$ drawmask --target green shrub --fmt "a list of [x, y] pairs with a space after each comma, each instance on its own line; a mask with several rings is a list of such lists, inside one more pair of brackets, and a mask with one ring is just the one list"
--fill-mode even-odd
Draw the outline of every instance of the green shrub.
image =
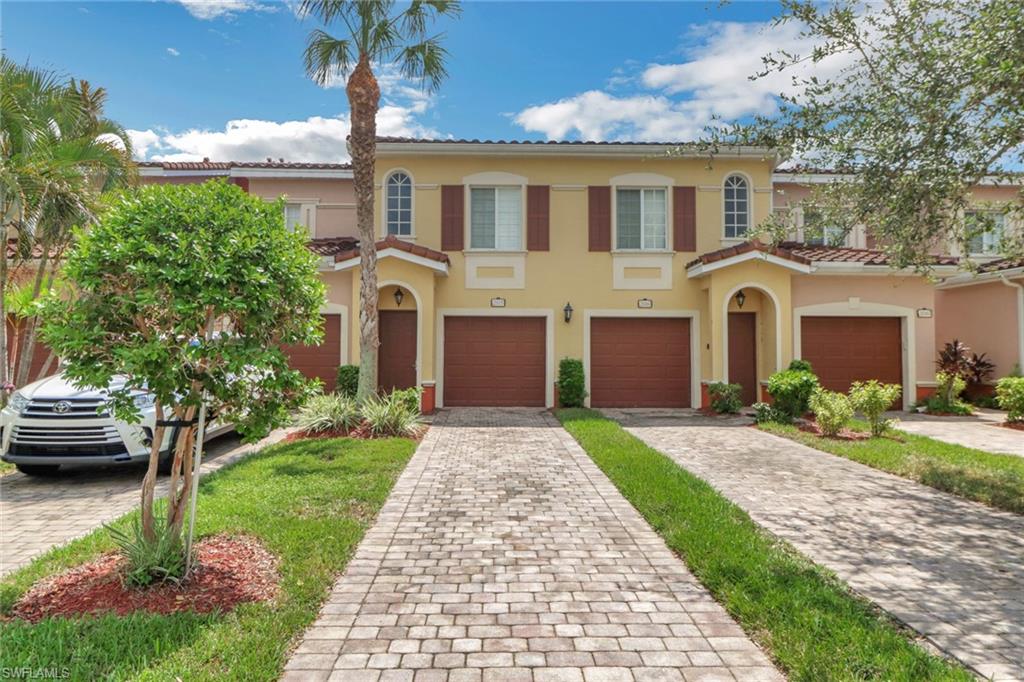
[[179, 582], [184, 575], [185, 569], [185, 553], [178, 533], [170, 531], [165, 523], [156, 518], [155, 523], [156, 540], [148, 541], [143, 534], [141, 520], [137, 517], [127, 529], [120, 529], [113, 526], [106, 526], [111, 538], [118, 548], [125, 561], [123, 580], [129, 586], [144, 587], [154, 583]]
[[795, 359], [791, 361], [788, 367], [789, 370], [804, 371], [813, 373], [813, 369], [810, 362], [800, 359]]
[[927, 411], [934, 413], [946, 413], [964, 415], [972, 414], [972, 407], [959, 397], [966, 387], [967, 381], [960, 375], [950, 372], [941, 371], [936, 374], [937, 386], [935, 394], [924, 401]]
[[823, 434], [829, 436], [836, 436], [845, 428], [853, 416], [854, 412], [850, 399], [844, 394], [819, 388], [810, 396], [809, 405]]
[[418, 387], [411, 387], [404, 389], [396, 389], [390, 394], [391, 399], [402, 403], [405, 408], [418, 414], [421, 409], [421, 399], [422, 389]]
[[1024, 421], [1024, 377], [1006, 377], [998, 380], [996, 391], [999, 406], [1007, 412], [1007, 422], [1019, 422]]
[[340, 365], [337, 371], [336, 392], [344, 396], [354, 398], [357, 394], [359, 374], [359, 367], [356, 365]]
[[298, 429], [306, 433], [320, 433], [332, 431], [349, 430], [355, 427], [360, 421], [357, 406], [353, 399], [344, 395], [334, 394], [323, 394], [313, 396], [299, 409], [295, 422]]
[[769, 377], [767, 388], [768, 392], [772, 397], [774, 410], [787, 423], [805, 414], [809, 409], [808, 402], [812, 394], [820, 386], [817, 377], [810, 371], [803, 369], [788, 369], [782, 372], [777, 372]]
[[735, 414], [739, 412], [742, 407], [741, 393], [742, 389], [741, 385], [721, 382], [714, 382], [708, 384], [707, 388], [710, 399], [712, 409], [719, 414]]
[[864, 415], [869, 423], [872, 436], [881, 436], [891, 425], [891, 421], [882, 418], [883, 413], [892, 408], [893, 404], [899, 399], [902, 393], [902, 388], [897, 384], [884, 384], [876, 380], [872, 380], [865, 382], [853, 382], [849, 394], [850, 401], [854, 409]]
[[417, 402], [414, 407], [404, 391], [396, 391], [389, 395], [372, 397], [366, 400], [360, 407], [361, 415], [364, 421], [364, 426], [373, 437], [416, 437], [420, 432], [422, 427], [417, 393]]
[[559, 391], [559, 407], [583, 407], [587, 393], [585, 389], [585, 377], [583, 364], [581, 360], [573, 358], [563, 358], [559, 365], [558, 387]]
[[781, 413], [771, 404], [764, 402], [757, 402], [752, 405], [754, 413], [754, 419], [756, 423], [776, 422], [779, 423], [788, 423], [790, 420], [788, 416]]

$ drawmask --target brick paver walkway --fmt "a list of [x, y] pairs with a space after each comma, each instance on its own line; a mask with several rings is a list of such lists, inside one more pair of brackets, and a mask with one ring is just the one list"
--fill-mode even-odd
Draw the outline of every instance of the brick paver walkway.
[[1001, 680], [1024, 680], [1024, 517], [991, 509], [841, 458], [739, 425], [746, 421], [712, 419], [688, 413], [606, 410], [639, 437], [709, 483], [747, 511], [757, 523], [786, 540], [816, 562], [833, 570], [848, 584], [985, 677]]
[[[29, 477], [16, 472], [0, 478], [0, 576], [15, 570], [53, 547], [64, 544], [130, 511], [139, 504], [139, 490], [145, 471], [143, 467], [73, 468], [53, 478]], [[261, 447], [281, 439], [285, 432], [277, 431], [256, 445], [241, 445], [236, 435], [225, 435], [208, 442], [204, 456], [203, 474], [208, 474]], [[169, 476], [158, 479], [158, 495], [165, 495]]]
[[377, 519], [286, 667], [284, 680], [341, 680], [348, 682], [578, 682], [782, 679], [764, 655], [700, 585], [557, 422], [539, 410], [460, 409], [442, 412], [414, 455]]
[[900, 413], [892, 415], [899, 420], [898, 428], [908, 432], [925, 436], [938, 440], [995, 453], [1010, 454], [1024, 457], [1024, 431], [1020, 431], [998, 426], [1005, 418], [1005, 413], [993, 411], [980, 411], [977, 415], [966, 417], [943, 417], [921, 414]]

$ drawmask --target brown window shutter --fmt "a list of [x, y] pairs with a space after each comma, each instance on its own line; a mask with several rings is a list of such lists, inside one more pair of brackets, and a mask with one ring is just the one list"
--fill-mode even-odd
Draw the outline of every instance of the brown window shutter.
[[231, 177], [229, 180], [230, 183], [238, 186], [247, 193], [249, 192], [249, 178], [245, 177]]
[[607, 186], [589, 186], [588, 191], [588, 213], [589, 251], [611, 251], [611, 188]]
[[673, 187], [673, 234], [674, 250], [678, 252], [693, 252], [697, 251], [696, 230], [696, 187]]
[[464, 249], [464, 231], [465, 227], [464, 214], [464, 187], [460, 185], [442, 185], [441, 190], [441, 249], [445, 251], [459, 251]]
[[549, 251], [550, 197], [550, 187], [533, 185], [527, 187], [527, 229], [526, 242], [528, 251]]

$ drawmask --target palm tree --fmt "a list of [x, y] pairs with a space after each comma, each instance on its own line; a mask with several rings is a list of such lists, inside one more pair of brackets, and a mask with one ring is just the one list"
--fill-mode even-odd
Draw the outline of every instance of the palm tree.
[[[72, 242], [75, 226], [86, 226], [95, 218], [103, 192], [131, 183], [135, 176], [129, 136], [123, 128], [102, 115], [107, 93], [102, 88], [94, 89], [85, 81], [64, 81], [52, 72], [21, 66], [2, 56], [0, 66], [0, 213], [3, 217], [2, 231], [14, 255], [11, 261], [5, 248], [0, 261], [0, 320], [7, 317], [4, 294], [13, 283], [12, 276], [25, 277], [21, 266], [31, 264], [27, 285], [32, 302], [52, 286], [63, 252]], [[39, 320], [32, 314], [27, 317], [16, 367], [10, 367], [6, 325], [0, 325], [0, 384], [22, 385], [28, 381]]]
[[346, 31], [344, 37], [337, 38], [319, 28], [310, 33], [304, 55], [306, 72], [319, 86], [330, 84], [340, 77], [347, 77], [346, 92], [349, 100], [351, 127], [349, 145], [352, 160], [360, 246], [360, 368], [357, 397], [361, 401], [377, 391], [378, 305], [377, 264], [374, 228], [374, 170], [376, 146], [376, 116], [379, 108], [380, 90], [373, 68], [383, 65], [396, 65], [403, 76], [417, 81], [429, 92], [436, 90], [447, 75], [445, 64], [447, 52], [441, 44], [442, 34], [428, 35], [428, 24], [443, 16], [457, 16], [462, 9], [456, 0], [413, 0], [396, 12], [394, 0], [303, 0], [299, 11], [302, 16], [314, 15], [325, 27], [340, 22]]

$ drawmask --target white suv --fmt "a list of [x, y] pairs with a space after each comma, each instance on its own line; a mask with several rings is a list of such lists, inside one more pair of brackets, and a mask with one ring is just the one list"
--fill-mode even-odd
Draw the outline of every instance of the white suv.
[[[105, 409], [108, 390], [117, 390], [123, 383], [112, 384], [107, 390], [78, 390], [61, 373], [28, 385], [15, 392], [0, 415], [0, 459], [16, 465], [19, 470], [28, 475], [44, 475], [56, 473], [62, 465], [76, 464], [99, 465], [116, 465], [148, 461], [156, 420], [152, 395], [145, 393], [136, 394], [135, 401], [142, 418], [136, 425], [117, 420]], [[169, 464], [170, 450], [176, 434], [176, 429], [166, 428], [161, 446], [161, 464]], [[230, 430], [232, 426], [213, 423], [206, 433], [207, 440]]]

